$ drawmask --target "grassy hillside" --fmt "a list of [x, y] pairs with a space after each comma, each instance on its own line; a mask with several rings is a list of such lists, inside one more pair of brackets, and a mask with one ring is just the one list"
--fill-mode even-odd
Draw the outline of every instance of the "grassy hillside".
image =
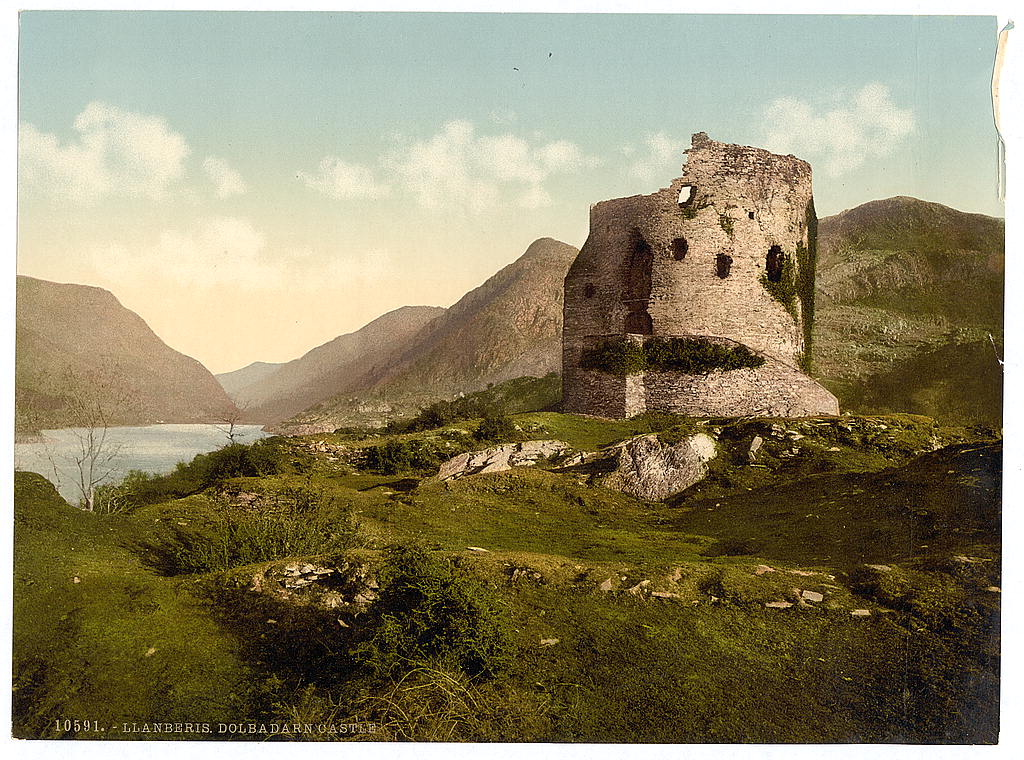
[[[366, 431], [269, 441], [207, 455], [169, 476], [130, 485], [130, 512], [90, 516], [66, 506], [39, 475], [16, 473], [15, 652], [14, 728], [17, 736], [80, 738], [526, 740], [640, 742], [993, 742], [998, 728], [999, 442], [978, 432], [908, 415], [780, 420], [696, 420], [654, 415], [613, 423], [543, 411], [514, 415], [518, 438], [556, 438], [588, 451], [639, 433], [657, 432], [667, 442], [699, 429], [719, 441], [709, 478], [666, 503], [645, 502], [594, 485], [584, 470], [557, 471], [557, 462], [441, 483], [429, 477], [447, 456], [484, 445], [473, 438], [478, 419], [393, 436]], [[171, 719], [211, 722], [210, 733], [128, 734], [111, 726]], [[104, 733], [56, 723], [67, 715], [95, 716]], [[317, 727], [373, 723], [375, 733], [330, 734]], [[265, 725], [256, 737], [217, 727], [241, 721]], [[379, 453], [403, 446], [416, 454], [398, 467]], [[755, 435], [763, 440], [753, 463], [748, 454]]]

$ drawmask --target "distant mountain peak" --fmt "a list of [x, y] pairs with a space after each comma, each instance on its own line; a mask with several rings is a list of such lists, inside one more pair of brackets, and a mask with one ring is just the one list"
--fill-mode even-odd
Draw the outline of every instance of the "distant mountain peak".
[[579, 249], [546, 236], [531, 243], [523, 254], [469, 292], [445, 312], [423, 326], [405, 345], [364, 376], [362, 386], [353, 386], [312, 406], [294, 420], [318, 419], [321, 427], [344, 424], [354, 415], [364, 422], [373, 421], [396, 405], [404, 410], [414, 410], [418, 404], [479, 390], [490, 384], [524, 376], [542, 377], [561, 368], [562, 282]]

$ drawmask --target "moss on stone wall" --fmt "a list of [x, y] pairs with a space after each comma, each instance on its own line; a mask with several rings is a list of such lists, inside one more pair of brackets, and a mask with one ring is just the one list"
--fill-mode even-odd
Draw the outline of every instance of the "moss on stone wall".
[[695, 198], [687, 203], [681, 204], [680, 209], [683, 218], [690, 220], [696, 218], [699, 211], [709, 207], [712, 204], [706, 199], [697, 199]]
[[770, 295], [782, 304], [794, 319], [799, 319], [799, 313], [796, 307], [798, 292], [797, 275], [792, 255], [785, 254], [783, 259], [781, 275], [777, 281], [770, 279], [767, 273], [763, 273], [760, 278], [760, 282]]
[[799, 274], [798, 293], [801, 303], [804, 337], [804, 358], [801, 365], [809, 374], [811, 370], [813, 353], [813, 327], [815, 308], [815, 290], [817, 251], [817, 219], [813, 199], [808, 201], [805, 211], [808, 245], [805, 247], [797, 245], [797, 255]]
[[643, 343], [627, 340], [611, 340], [583, 353], [580, 366], [585, 369], [592, 369], [620, 376], [638, 374], [647, 371], [672, 371], [693, 375], [703, 375], [715, 370], [726, 371], [747, 368], [756, 368], [764, 365], [764, 358], [742, 345], [731, 346], [700, 338], [656, 338]]
[[[773, 298], [780, 302], [796, 320], [802, 320], [804, 349], [798, 361], [800, 366], [805, 372], [810, 373], [812, 366], [812, 348], [816, 267], [817, 219], [812, 198], [805, 210], [805, 221], [808, 233], [808, 245], [797, 244], [795, 257], [786, 254], [782, 272], [778, 282], [768, 278], [767, 273], [761, 275], [760, 282]], [[800, 304], [799, 311], [796, 306], [798, 299]]]

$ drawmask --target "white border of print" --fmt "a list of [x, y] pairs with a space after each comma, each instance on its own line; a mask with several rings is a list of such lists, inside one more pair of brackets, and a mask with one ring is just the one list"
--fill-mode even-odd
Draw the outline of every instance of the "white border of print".
[[[0, 0], [0, 200], [4, 224], [0, 224], [0, 259], [7, 274], [0, 281], [0, 356], [4, 356], [0, 383], [6, 403], [0, 405], [0, 444], [13, 462], [13, 389], [17, 123], [17, 9], [87, 10], [287, 10], [593, 12], [677, 12], [693, 10], [695, 6], [666, 0], [630, 2], [619, 0], [521, 0], [515, 4], [499, 0], [377, 0], [373, 2], [282, 2], [223, 0], [199, 3], [176, 0], [109, 3], [68, 0], [49, 4]], [[492, 758], [599, 760], [623, 756], [650, 758], [763, 758], [793, 760], [827, 757], [922, 758], [958, 758], [975, 754], [997, 758], [1024, 756], [1023, 644], [1018, 633], [1021, 620], [1022, 552], [1006, 552], [1004, 563], [1003, 684], [1001, 741], [997, 747], [874, 745], [490, 745], [482, 746], [367, 744], [323, 747], [330, 754], [395, 760], [445, 758], [470, 754]], [[1015, 184], [1024, 173], [1017, 151], [1024, 150], [1024, 119], [1020, 118], [1024, 92], [1024, 28], [1010, 34], [1002, 80], [1002, 128], [1009, 175], [1005, 212], [1007, 224], [1006, 375], [1005, 438], [1004, 545], [1011, 547], [1024, 537], [1024, 519], [1014, 497], [1024, 492], [1024, 460], [1021, 445], [1024, 428], [1024, 405], [1013, 391], [1024, 372], [1024, 298], [1013, 298], [1024, 291], [1024, 262], [1014, 255], [1023, 239], [1020, 231], [1021, 193]], [[20, 757], [144, 757], [160, 760], [188, 753], [195, 757], [272, 755], [276, 758], [308, 757], [314, 748], [304, 743], [261, 744], [154, 742], [73, 742], [13, 741], [10, 737], [10, 690], [0, 688], [0, 738]], [[1010, 2], [908, 1], [843, 2], [830, 5], [809, 1], [731, 0], [700, 7], [707, 13], [924, 14], [997, 15], [1001, 29], [1014, 10]], [[0, 628], [4, 631], [0, 655], [6, 684], [10, 683], [11, 652], [10, 579], [3, 583], [4, 602], [0, 608]], [[12, 467], [0, 467], [0, 488], [7, 527], [11, 525]], [[4, 568], [11, 568], [12, 534], [10, 530], [0, 533]]]

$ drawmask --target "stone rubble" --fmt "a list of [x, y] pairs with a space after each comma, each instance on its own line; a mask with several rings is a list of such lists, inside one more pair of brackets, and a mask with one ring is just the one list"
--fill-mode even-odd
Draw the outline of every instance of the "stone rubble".
[[438, 471], [437, 478], [443, 482], [471, 475], [506, 471], [518, 466], [533, 466], [541, 460], [565, 455], [572, 451], [571, 447], [564, 442], [555, 440], [543, 440], [507, 444], [482, 450], [460, 454], [443, 463]]

